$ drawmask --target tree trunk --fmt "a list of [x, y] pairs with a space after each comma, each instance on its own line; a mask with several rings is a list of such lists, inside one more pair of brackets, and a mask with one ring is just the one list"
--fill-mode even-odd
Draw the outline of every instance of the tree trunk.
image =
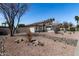
[[10, 36], [14, 36], [12, 29], [10, 32], [11, 32], [10, 35]]
[[10, 32], [10, 36], [14, 36], [13, 29], [12, 27], [9, 28]]
[[13, 30], [10, 30], [10, 36], [15, 36], [13, 34]]

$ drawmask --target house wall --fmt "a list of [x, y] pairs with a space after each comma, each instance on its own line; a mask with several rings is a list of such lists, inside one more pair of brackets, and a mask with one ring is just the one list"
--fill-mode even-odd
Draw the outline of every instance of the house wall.
[[35, 27], [30, 27], [30, 31], [33, 33], [35, 33]]

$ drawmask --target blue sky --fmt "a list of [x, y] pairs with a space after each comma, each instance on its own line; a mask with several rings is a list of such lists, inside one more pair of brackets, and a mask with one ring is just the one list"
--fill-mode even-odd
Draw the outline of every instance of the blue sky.
[[[75, 3], [31, 3], [33, 4], [29, 4], [29, 6], [27, 7], [29, 7], [27, 11], [22, 17], [21, 19], [22, 19], [20, 23], [29, 24], [36, 22], [37, 22], [48, 19], [49, 18], [56, 18], [54, 19], [58, 22], [64, 22], [65, 21], [70, 22], [74, 24], [76, 24], [76, 22], [74, 18], [77, 14], [79, 17], [79, 4]], [[3, 19], [3, 16], [0, 16], [1, 19]], [[1, 20], [0, 23], [4, 21], [2, 20]]]

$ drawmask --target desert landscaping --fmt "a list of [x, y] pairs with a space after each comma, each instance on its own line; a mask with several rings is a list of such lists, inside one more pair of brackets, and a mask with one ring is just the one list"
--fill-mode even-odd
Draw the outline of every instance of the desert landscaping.
[[[79, 18], [78, 14], [75, 14], [79, 12], [77, 6], [79, 6], [78, 4], [65, 4], [67, 3], [63, 4], [56, 4], [58, 3], [52, 4], [54, 3], [49, 4], [45, 3], [46, 4], [36, 3], [38, 4], [32, 3], [34, 4], [29, 3], [31, 4], [25, 3], [0, 3], [0, 20], [1, 18], [0, 23], [0, 56], [75, 56], [79, 55]], [[71, 6], [73, 6], [73, 10], [72, 8]], [[67, 13], [69, 14], [66, 14]]]
[[[72, 56], [70, 55], [74, 56], [75, 50], [77, 46], [77, 42], [79, 33], [77, 32], [73, 34], [71, 34], [65, 33], [64, 35], [58, 34], [56, 34], [52, 32], [47, 32], [49, 33], [37, 33], [33, 34], [33, 36], [32, 40], [34, 40], [38, 41], [33, 44], [28, 42], [28, 40], [26, 36], [26, 34], [19, 34], [18, 36], [18, 34], [13, 37], [8, 36], [2, 37], [0, 35], [1, 39], [0, 37], [1, 40], [3, 37], [4, 41], [4, 48], [5, 52], [2, 53], [7, 56], [13, 56], [11, 55], [16, 56]], [[63, 40], [64, 39], [59, 40], [61, 37], [63, 38], [67, 38], [64, 40], [70, 40], [71, 41], [71, 39], [75, 42], [70, 42], [68, 43]], [[53, 37], [51, 38], [50, 39], [46, 37], [46, 35], [50, 37]], [[42, 45], [38, 44], [39, 41]], [[59, 38], [59, 39], [57, 38], [58, 36]], [[16, 41], [20, 40], [19, 41], [19, 42]], [[74, 37], [75, 36], [77, 37]]]

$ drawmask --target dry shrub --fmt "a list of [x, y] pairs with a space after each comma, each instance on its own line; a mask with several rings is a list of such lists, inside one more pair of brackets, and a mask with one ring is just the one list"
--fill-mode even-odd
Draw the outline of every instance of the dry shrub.
[[27, 38], [30, 43], [32, 39], [32, 34], [30, 30], [29, 30], [27, 34]]

